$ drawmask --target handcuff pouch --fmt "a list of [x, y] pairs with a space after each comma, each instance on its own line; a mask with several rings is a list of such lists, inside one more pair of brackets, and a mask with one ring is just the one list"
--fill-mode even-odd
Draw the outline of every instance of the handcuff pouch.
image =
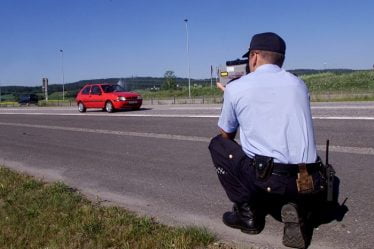
[[274, 164], [273, 163], [273, 158], [265, 156], [257, 155], [255, 155], [254, 160], [254, 164], [256, 172], [256, 178], [262, 180], [266, 180], [272, 173]]

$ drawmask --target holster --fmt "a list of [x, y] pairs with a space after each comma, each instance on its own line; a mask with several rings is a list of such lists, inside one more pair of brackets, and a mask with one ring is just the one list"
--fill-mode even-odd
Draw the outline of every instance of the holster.
[[254, 163], [253, 161], [256, 171], [256, 178], [260, 180], [266, 180], [272, 173], [274, 165], [273, 162], [273, 158], [259, 155], [255, 155], [254, 159]]
[[311, 175], [310, 176], [307, 170], [306, 164], [302, 163], [303, 164], [298, 164], [299, 170], [298, 176], [296, 180], [297, 188], [298, 192], [301, 194], [306, 194], [311, 193], [315, 190], [314, 189], [313, 179]]

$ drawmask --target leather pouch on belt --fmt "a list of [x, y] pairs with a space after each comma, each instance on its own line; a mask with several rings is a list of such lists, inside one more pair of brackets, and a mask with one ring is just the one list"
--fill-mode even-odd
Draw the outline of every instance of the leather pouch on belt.
[[302, 194], [312, 193], [314, 190], [314, 188], [313, 179], [311, 175], [309, 175], [305, 164], [299, 164], [299, 170], [298, 177], [296, 180], [298, 192]]
[[256, 171], [256, 178], [260, 180], [265, 180], [272, 174], [273, 168], [273, 158], [259, 155], [255, 155], [254, 160], [254, 164]]

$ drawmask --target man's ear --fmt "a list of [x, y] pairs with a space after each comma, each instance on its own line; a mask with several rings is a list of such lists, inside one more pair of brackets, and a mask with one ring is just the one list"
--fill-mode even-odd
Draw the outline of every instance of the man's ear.
[[257, 55], [259, 54], [255, 53], [253, 57], [253, 64], [255, 69], [258, 63], [258, 56]]
[[251, 67], [249, 67], [251, 72], [254, 72], [256, 68], [258, 61], [258, 56], [257, 58], [258, 54], [256, 53], [251, 56], [253, 57], [250, 57], [249, 62], [249, 66]]

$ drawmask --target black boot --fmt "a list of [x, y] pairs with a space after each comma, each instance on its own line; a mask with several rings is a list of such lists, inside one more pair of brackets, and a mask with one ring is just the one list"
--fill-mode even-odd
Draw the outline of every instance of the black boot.
[[288, 247], [297, 248], [306, 248], [307, 244], [306, 239], [304, 222], [297, 209], [297, 205], [292, 203], [288, 203], [282, 207], [281, 214], [283, 224], [284, 222], [283, 244]]
[[245, 203], [241, 204], [234, 204], [233, 211], [231, 212], [227, 212], [223, 214], [223, 223], [228, 226], [234, 228], [240, 229], [242, 232], [250, 234], [256, 234], [260, 233], [263, 228], [263, 222], [260, 222], [258, 218], [256, 217], [255, 216], [250, 207], [248, 203]]

